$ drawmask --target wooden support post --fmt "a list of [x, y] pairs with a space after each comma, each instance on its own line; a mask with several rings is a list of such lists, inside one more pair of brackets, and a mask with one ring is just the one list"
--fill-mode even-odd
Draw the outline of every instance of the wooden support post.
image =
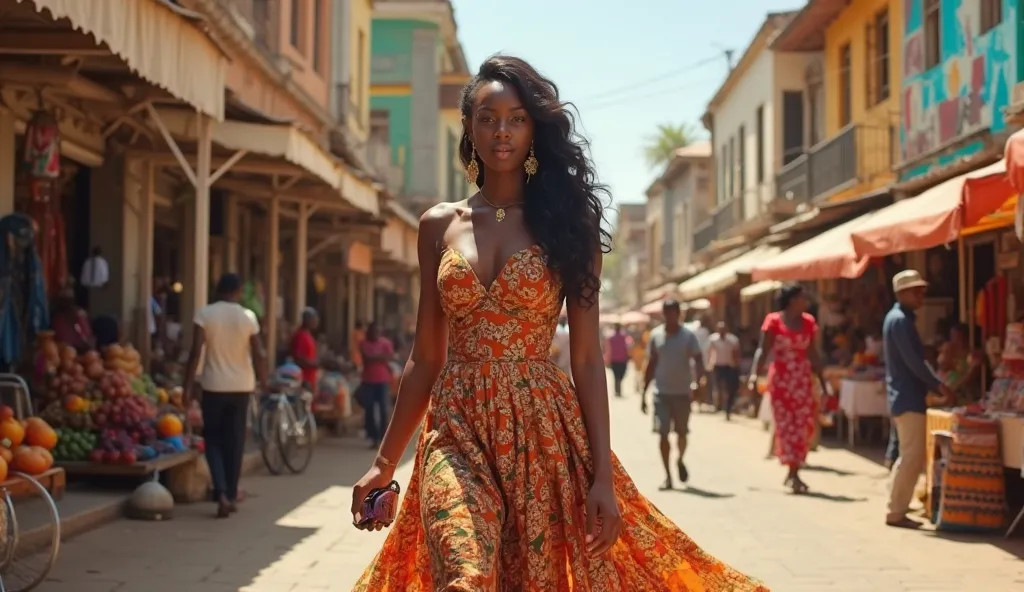
[[196, 206], [194, 211], [195, 223], [194, 277], [190, 279], [193, 285], [196, 312], [208, 303], [209, 271], [210, 205], [210, 183], [212, 147], [212, 122], [208, 116], [199, 113], [197, 122], [198, 128], [198, 141], [195, 196], [196, 194]]
[[240, 214], [239, 201], [236, 195], [230, 193], [227, 197], [225, 207], [225, 240], [226, 238], [224, 268], [227, 273], [240, 273], [239, 259], [240, 221]]
[[302, 312], [306, 305], [306, 299], [308, 263], [307, 251], [308, 247], [308, 234], [309, 206], [301, 202], [298, 207], [297, 229], [294, 248], [295, 260], [295, 282], [294, 291], [295, 307], [294, 318], [296, 326], [302, 323]]
[[143, 164], [143, 176], [138, 228], [139, 232], [139, 250], [138, 299], [143, 311], [142, 319], [138, 324], [138, 336], [136, 346], [141, 356], [144, 370], [149, 372], [153, 336], [150, 332], [149, 323], [151, 312], [153, 292], [154, 256], [154, 239], [156, 179], [156, 171], [153, 163], [148, 161]]
[[268, 239], [265, 245], [267, 249], [264, 284], [266, 288], [265, 292], [265, 308], [266, 314], [265, 327], [267, 351], [271, 366], [273, 366], [277, 350], [277, 340], [278, 318], [280, 314], [278, 310], [280, 253], [280, 198], [275, 196], [271, 198], [267, 219], [268, 225]]
[[16, 167], [15, 157], [16, 145], [15, 115], [5, 108], [0, 107], [0, 217], [14, 212]]

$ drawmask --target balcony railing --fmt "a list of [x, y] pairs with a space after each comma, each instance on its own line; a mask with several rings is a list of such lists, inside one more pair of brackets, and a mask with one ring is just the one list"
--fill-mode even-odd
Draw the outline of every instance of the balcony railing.
[[868, 181], [891, 170], [893, 162], [892, 148], [893, 128], [889, 126], [852, 125], [845, 128], [837, 135], [813, 147], [807, 152], [781, 169], [776, 177], [779, 196], [796, 202], [815, 203], [845, 188]]
[[370, 164], [381, 178], [390, 192], [395, 195], [402, 195], [404, 190], [404, 171], [402, 167], [393, 163], [391, 159], [391, 149], [389, 145], [385, 143], [371, 140], [367, 145], [367, 153]]
[[780, 198], [803, 203], [808, 201], [810, 193], [809, 180], [809, 154], [803, 154], [780, 169], [776, 177], [776, 185]]
[[713, 219], [709, 219], [695, 229], [693, 237], [693, 252], [697, 253], [708, 247], [716, 237]]

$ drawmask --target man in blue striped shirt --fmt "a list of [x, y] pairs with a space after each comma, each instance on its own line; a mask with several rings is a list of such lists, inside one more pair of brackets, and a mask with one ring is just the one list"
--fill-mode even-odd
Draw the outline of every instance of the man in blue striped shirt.
[[906, 528], [918, 528], [921, 524], [908, 518], [907, 514], [919, 476], [924, 471], [926, 460], [926, 397], [929, 392], [938, 392], [948, 396], [949, 389], [925, 362], [925, 350], [916, 327], [915, 311], [922, 306], [928, 284], [916, 270], [906, 270], [895, 275], [892, 281], [897, 302], [886, 316], [883, 325], [884, 356], [889, 410], [898, 435], [899, 457], [892, 470], [890, 497], [886, 522], [890, 526]]

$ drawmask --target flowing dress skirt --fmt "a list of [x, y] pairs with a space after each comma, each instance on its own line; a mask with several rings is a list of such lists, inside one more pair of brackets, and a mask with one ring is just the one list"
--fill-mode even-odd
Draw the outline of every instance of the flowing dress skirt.
[[592, 462], [584, 421], [575, 391], [562, 371], [546, 360], [472, 362], [449, 361], [434, 388], [411, 479], [399, 513], [382, 548], [354, 588], [358, 592], [508, 591], [537, 592], [572, 591], [646, 592], [667, 591], [768, 591], [764, 586], [709, 556], [641, 494], [617, 459], [613, 457], [613, 477], [623, 522], [620, 538], [608, 553], [595, 559], [586, 552], [584, 503], [591, 484]]

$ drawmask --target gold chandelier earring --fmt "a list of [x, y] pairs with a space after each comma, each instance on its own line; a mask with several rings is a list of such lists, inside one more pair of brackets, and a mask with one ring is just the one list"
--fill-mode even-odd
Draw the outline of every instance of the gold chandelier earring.
[[537, 174], [539, 167], [539, 162], [536, 157], [533, 144], [531, 144], [530, 152], [528, 158], [524, 161], [524, 166], [527, 176], [527, 183], [532, 176]]
[[475, 148], [475, 144], [471, 149], [471, 155], [469, 163], [465, 167], [465, 176], [468, 183], [476, 185], [479, 174], [479, 166], [476, 159]]

